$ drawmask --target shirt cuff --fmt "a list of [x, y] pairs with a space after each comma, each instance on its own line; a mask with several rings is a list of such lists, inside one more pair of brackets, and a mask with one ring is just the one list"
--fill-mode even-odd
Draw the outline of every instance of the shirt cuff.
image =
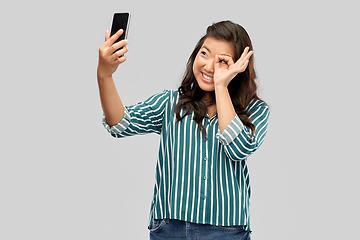
[[236, 139], [237, 137], [244, 128], [244, 126], [237, 114], [222, 133], [220, 133], [220, 130], [216, 135], [216, 136], [221, 143], [225, 145], [229, 145], [230, 143], [234, 141], [235, 137]]
[[104, 114], [102, 122], [104, 126], [107, 130], [107, 131], [111, 133], [120, 134], [126, 130], [128, 128], [130, 124], [131, 118], [130, 114], [126, 107], [124, 107], [124, 115], [122, 120], [117, 124], [111, 127], [110, 127], [106, 121], [105, 116]]

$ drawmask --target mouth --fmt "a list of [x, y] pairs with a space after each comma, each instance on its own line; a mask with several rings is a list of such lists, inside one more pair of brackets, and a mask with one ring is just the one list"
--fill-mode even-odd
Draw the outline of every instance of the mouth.
[[206, 73], [201, 72], [201, 76], [204, 81], [208, 83], [213, 83], [213, 77], [210, 76], [205, 74]]

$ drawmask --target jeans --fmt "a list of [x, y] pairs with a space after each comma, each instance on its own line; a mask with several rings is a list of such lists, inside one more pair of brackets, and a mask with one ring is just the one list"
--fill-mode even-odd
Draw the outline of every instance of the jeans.
[[167, 219], [159, 220], [155, 219], [152, 226], [150, 230], [150, 240], [184, 239], [189, 240], [211, 240], [215, 239], [228, 240], [250, 240], [251, 233], [244, 230], [243, 226], [234, 226], [226, 227], [210, 225], [198, 224], [181, 221], [177, 220]]

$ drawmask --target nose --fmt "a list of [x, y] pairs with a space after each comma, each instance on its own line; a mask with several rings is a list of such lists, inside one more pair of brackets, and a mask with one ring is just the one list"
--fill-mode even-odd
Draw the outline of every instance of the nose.
[[215, 72], [214, 71], [214, 59], [208, 59], [208, 60], [205, 65], [204, 68], [205, 70], [211, 73]]

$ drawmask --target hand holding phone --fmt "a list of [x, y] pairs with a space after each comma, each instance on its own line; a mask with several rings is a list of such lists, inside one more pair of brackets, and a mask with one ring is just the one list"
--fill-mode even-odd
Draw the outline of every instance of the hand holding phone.
[[[116, 70], [119, 64], [123, 63], [127, 59], [124, 55], [128, 50], [126, 46], [129, 41], [121, 39], [126, 39], [126, 33], [128, 29], [130, 14], [120, 14], [120, 16], [129, 16], [126, 18], [119, 18], [119, 14], [114, 14], [113, 26], [110, 33], [109, 29], [106, 31], [105, 42], [99, 49], [99, 58], [98, 69], [97, 74], [98, 72], [98, 78], [101, 79], [107, 78], [112, 76], [112, 75]], [[123, 29], [121, 31], [118, 29]]]

